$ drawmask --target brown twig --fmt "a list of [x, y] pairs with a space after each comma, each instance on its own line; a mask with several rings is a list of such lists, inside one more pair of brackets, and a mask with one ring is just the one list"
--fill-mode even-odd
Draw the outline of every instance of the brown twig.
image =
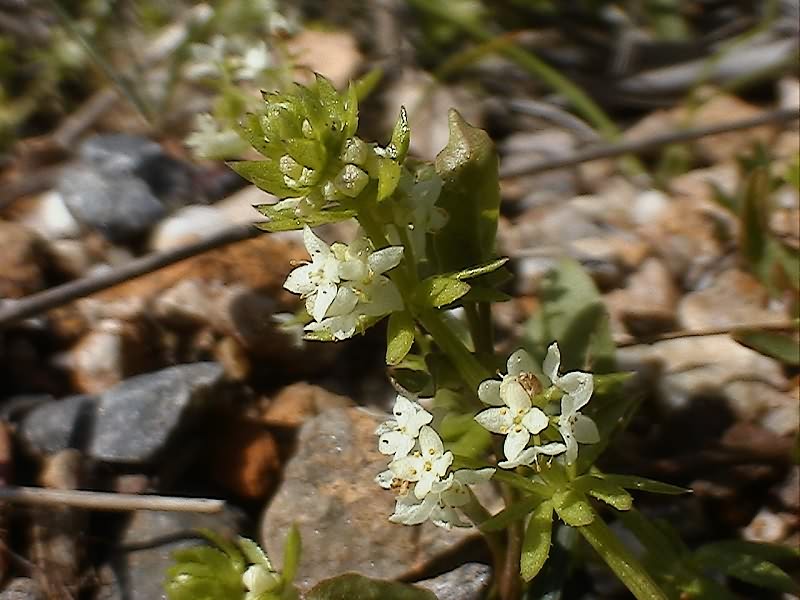
[[57, 490], [44, 488], [13, 486], [1, 486], [0, 491], [0, 500], [14, 503], [77, 508], [102, 511], [128, 511], [141, 510], [208, 513], [216, 513], [222, 511], [225, 504], [223, 500], [213, 499], [112, 493], [91, 491], [65, 490]]
[[628, 347], [643, 344], [649, 344], [676, 339], [694, 337], [701, 337], [739, 333], [747, 331], [788, 331], [798, 328], [800, 322], [796, 320], [784, 321], [742, 323], [737, 325], [693, 330], [683, 330], [645, 337], [633, 338], [629, 336], [615, 340], [617, 347]]
[[80, 279], [36, 293], [18, 300], [7, 301], [7, 305], [0, 309], [0, 330], [14, 323], [119, 284], [213, 249], [257, 236], [262, 232], [249, 224], [232, 226], [216, 234], [179, 248], [144, 256], [112, 271]]
[[800, 113], [795, 109], [775, 109], [751, 118], [719, 124], [666, 133], [639, 140], [633, 140], [589, 148], [571, 155], [545, 160], [538, 159], [527, 164], [517, 164], [499, 169], [501, 178], [508, 178], [523, 175], [529, 175], [573, 166], [600, 159], [618, 157], [627, 154], [635, 154], [672, 144], [686, 142], [713, 135], [795, 120], [800, 117]]

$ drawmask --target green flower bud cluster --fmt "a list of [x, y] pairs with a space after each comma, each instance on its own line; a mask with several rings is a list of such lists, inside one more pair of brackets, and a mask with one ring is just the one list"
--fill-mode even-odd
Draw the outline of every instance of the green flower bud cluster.
[[396, 187], [408, 143], [405, 113], [400, 115], [405, 138], [393, 141], [385, 148], [366, 143], [355, 135], [358, 123], [358, 105], [354, 86], [340, 95], [325, 77], [317, 75], [315, 83], [308, 87], [296, 84], [289, 93], [264, 93], [265, 107], [261, 113], [247, 115], [241, 123], [241, 135], [263, 156], [263, 160], [232, 162], [231, 167], [249, 181], [279, 198], [281, 203], [256, 207], [271, 221], [263, 227], [270, 230], [298, 229], [305, 225], [316, 225], [348, 218], [353, 215], [355, 200], [374, 182], [382, 192]]

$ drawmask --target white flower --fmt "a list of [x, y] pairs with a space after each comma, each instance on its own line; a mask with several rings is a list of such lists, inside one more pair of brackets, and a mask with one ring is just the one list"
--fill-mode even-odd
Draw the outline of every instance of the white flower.
[[336, 298], [340, 280], [339, 271], [339, 261], [326, 243], [316, 236], [309, 227], [305, 226], [303, 230], [304, 244], [311, 258], [311, 263], [305, 264], [292, 271], [284, 284], [284, 288], [305, 298], [307, 311], [315, 321], [321, 321]]
[[528, 466], [534, 463], [538, 463], [538, 455], [554, 456], [563, 453], [567, 448], [565, 444], [558, 442], [551, 442], [539, 446], [535, 446], [524, 449], [514, 460], [498, 461], [498, 466], [505, 469], [513, 469], [520, 466]]
[[242, 576], [242, 582], [248, 591], [245, 596], [245, 600], [255, 600], [265, 593], [275, 591], [279, 589], [282, 583], [280, 576], [276, 573], [268, 570], [262, 565], [258, 565], [254, 564], [249, 567]]
[[580, 413], [580, 409], [588, 403], [593, 393], [593, 379], [591, 373], [577, 372], [571, 372], [562, 376], [558, 375], [561, 357], [557, 344], [553, 343], [548, 349], [543, 365], [543, 369], [545, 374], [555, 386], [564, 392], [561, 401], [561, 414], [558, 420], [558, 428], [566, 446], [566, 464], [573, 464], [577, 458], [578, 450], [578, 443], [596, 443], [601, 439], [596, 425], [592, 419]]
[[425, 410], [421, 405], [398, 394], [393, 409], [394, 419], [385, 422], [379, 426], [375, 433], [380, 436], [378, 446], [379, 451], [384, 454], [393, 454], [395, 460], [407, 456], [413, 448], [422, 427], [429, 424], [433, 418], [432, 414]]
[[495, 471], [492, 467], [478, 470], [472, 470], [462, 469], [452, 473], [444, 480], [434, 483], [429, 493], [420, 501], [415, 494], [402, 495], [397, 499], [394, 513], [389, 518], [390, 522], [412, 525], [420, 524], [430, 519], [435, 525], [449, 529], [453, 527], [470, 527], [469, 523], [463, 520], [457, 509], [469, 501], [469, 492], [466, 486], [486, 482], [491, 478]]
[[265, 43], [262, 41], [257, 44], [247, 49], [241, 58], [241, 64], [236, 71], [236, 77], [241, 80], [254, 80], [265, 70], [271, 65], [272, 61], [270, 54]]
[[508, 373], [504, 376], [502, 381], [488, 380], [481, 383], [478, 390], [480, 401], [496, 407], [483, 410], [474, 419], [485, 428], [494, 433], [505, 435], [504, 451], [507, 461], [514, 461], [529, 442], [531, 435], [536, 435], [545, 429], [550, 421], [547, 416], [540, 408], [532, 406], [531, 395], [534, 380], [529, 370], [530, 357], [523, 351], [517, 351], [509, 359], [507, 365]]
[[188, 136], [185, 141], [186, 145], [192, 148], [197, 157], [209, 159], [222, 159], [235, 157], [247, 149], [248, 145], [233, 129], [222, 129], [217, 121], [208, 112], [197, 115], [195, 131]]
[[430, 492], [434, 484], [442, 480], [453, 461], [453, 454], [449, 451], [445, 452], [441, 437], [429, 426], [425, 425], [420, 429], [418, 441], [420, 450], [410, 455], [394, 460], [389, 464], [389, 468], [397, 479], [417, 483], [414, 487], [414, 495], [421, 500]]

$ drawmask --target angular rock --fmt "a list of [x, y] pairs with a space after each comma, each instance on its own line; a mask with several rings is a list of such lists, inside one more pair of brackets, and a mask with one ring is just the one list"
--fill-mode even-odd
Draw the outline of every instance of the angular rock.
[[21, 222], [33, 229], [44, 238], [50, 240], [57, 240], [77, 237], [80, 233], [80, 225], [74, 218], [64, 203], [63, 198], [57, 191], [51, 190], [39, 196], [32, 202], [29, 210], [21, 217]]
[[[172, 554], [179, 549], [203, 543], [192, 539], [184, 541], [155, 544], [149, 547], [131, 552], [120, 551], [112, 556], [110, 563], [103, 566], [98, 574], [102, 585], [94, 600], [167, 600], [163, 589], [166, 569], [173, 564]], [[242, 519], [240, 513], [227, 509], [221, 513], [206, 514], [148, 511], [137, 511], [127, 525], [118, 545], [121, 551], [128, 546], [148, 544], [171, 535], [195, 533], [197, 529], [209, 529], [220, 535], [232, 538], [240, 533]]]
[[427, 589], [434, 593], [438, 600], [483, 600], [491, 579], [492, 571], [489, 566], [478, 563], [467, 563], [451, 571], [430, 579], [416, 582], [414, 585]]
[[99, 402], [97, 416], [88, 454], [98, 460], [119, 463], [149, 463], [167, 447], [181, 428], [192, 411], [208, 400], [213, 390], [222, 380], [225, 371], [218, 363], [203, 362], [180, 365], [130, 378], [103, 393]]
[[284, 427], [299, 427], [308, 419], [327, 410], [335, 408], [344, 408], [354, 405], [350, 398], [333, 393], [321, 387], [303, 382], [297, 382], [289, 385], [281, 389], [271, 401], [262, 415], [262, 420], [269, 425]]
[[35, 232], [22, 225], [15, 223], [0, 220], [0, 240], [2, 240], [2, 268], [0, 268], [0, 298], [19, 298], [37, 291], [43, 288], [45, 284], [44, 272], [47, 262], [42, 242]]
[[113, 241], [126, 241], [141, 235], [158, 222], [166, 213], [165, 207], [150, 189], [146, 182], [134, 175], [124, 173], [111, 176], [98, 171], [94, 168], [79, 164], [65, 168], [58, 182], [58, 189], [67, 207], [76, 220], [86, 226], [97, 230]]
[[651, 257], [644, 262], [639, 270], [629, 278], [627, 286], [623, 289], [611, 291], [605, 298], [610, 310], [625, 326], [627, 330], [636, 335], [646, 335], [668, 330], [674, 326], [678, 296], [678, 292], [669, 271], [659, 259]]
[[421, 571], [428, 562], [457, 547], [476, 534], [474, 530], [442, 530], [429, 523], [413, 527], [392, 524], [387, 519], [394, 509], [394, 494], [378, 487], [374, 480], [377, 474], [386, 469], [388, 458], [377, 451], [375, 429], [382, 419], [361, 409], [331, 409], [307, 421], [299, 433], [296, 453], [286, 466], [283, 481], [263, 516], [260, 541], [272, 559], [279, 562], [286, 533], [293, 522], [299, 528], [304, 548], [297, 578], [298, 587], [308, 589], [320, 580], [345, 572], [356, 572], [370, 577], [391, 579], [410, 576]]
[[279, 478], [281, 464], [278, 444], [274, 435], [260, 424], [242, 420], [236, 420], [215, 436], [213, 453], [210, 468], [214, 481], [240, 497], [249, 500], [263, 499], [273, 489]]
[[162, 221], [156, 226], [149, 241], [149, 246], [152, 251], [160, 252], [182, 246], [221, 231], [230, 224], [223, 212], [214, 206], [198, 205], [190, 205], [179, 210]]
[[98, 398], [90, 395], [76, 395], [39, 405], [24, 416], [18, 427], [17, 434], [29, 451], [36, 455], [49, 455], [70, 448], [82, 449], [87, 441], [95, 415]]
[[149, 160], [163, 155], [163, 151], [158, 143], [140, 136], [119, 133], [97, 135], [89, 137], [81, 144], [78, 154], [82, 161], [104, 171], [111, 173], [131, 173], [141, 168]]

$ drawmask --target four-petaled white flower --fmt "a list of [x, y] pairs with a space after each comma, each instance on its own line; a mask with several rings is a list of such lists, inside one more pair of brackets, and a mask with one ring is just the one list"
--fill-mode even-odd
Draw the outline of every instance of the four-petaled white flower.
[[507, 365], [508, 371], [502, 381], [488, 380], [481, 383], [478, 390], [479, 399], [484, 403], [494, 406], [477, 414], [475, 420], [485, 428], [494, 433], [505, 435], [504, 451], [507, 461], [514, 461], [527, 445], [531, 436], [538, 434], [546, 428], [549, 422], [547, 415], [539, 408], [532, 405], [530, 388], [533, 381], [529, 368], [530, 358], [524, 351], [517, 351], [509, 359]]
[[420, 451], [392, 461], [389, 465], [389, 469], [397, 479], [417, 483], [414, 487], [414, 495], [419, 499], [423, 499], [430, 492], [435, 483], [439, 483], [445, 476], [453, 461], [453, 454], [449, 451], [445, 452], [442, 440], [432, 427], [425, 425], [420, 430], [418, 439]]
[[371, 318], [378, 318], [403, 308], [402, 298], [394, 283], [382, 274], [398, 265], [404, 252], [402, 246], [391, 246], [374, 252], [366, 238], [360, 238], [349, 245], [338, 243], [329, 246], [314, 234], [308, 226], [303, 229], [304, 242], [312, 261], [292, 271], [284, 284], [285, 288], [306, 298], [306, 311], [314, 320], [305, 327], [306, 331], [329, 333], [334, 339], [340, 340], [348, 338], [355, 334], [359, 327]]
[[505, 469], [512, 469], [521, 466], [530, 466], [531, 464], [538, 463], [538, 455], [555, 456], [566, 451], [566, 445], [560, 442], [550, 442], [540, 446], [536, 445], [531, 447], [525, 448], [515, 459], [498, 462], [498, 466]]
[[321, 321], [337, 297], [338, 285], [340, 281], [339, 268], [339, 261], [326, 243], [316, 236], [307, 225], [303, 230], [303, 236], [304, 244], [311, 258], [311, 262], [294, 269], [289, 275], [284, 284], [284, 288], [305, 298], [307, 311], [315, 321]]
[[580, 413], [580, 409], [588, 403], [593, 393], [593, 378], [590, 373], [578, 372], [571, 372], [562, 376], [558, 375], [561, 359], [560, 352], [557, 344], [553, 343], [548, 349], [543, 365], [544, 372], [551, 382], [564, 393], [561, 400], [561, 413], [558, 420], [558, 429], [566, 446], [566, 464], [573, 464], [577, 458], [578, 450], [578, 443], [596, 443], [601, 439], [595, 422], [589, 417]]
[[420, 524], [430, 519], [435, 525], [448, 529], [455, 527], [467, 527], [471, 525], [462, 519], [457, 509], [469, 502], [470, 494], [467, 486], [482, 483], [489, 481], [496, 470], [490, 467], [478, 470], [461, 469], [450, 474], [446, 479], [434, 483], [423, 499], [418, 499], [415, 494], [407, 494], [399, 496], [396, 502], [395, 511], [389, 518], [391, 522], [409, 525], [415, 525]]
[[256, 600], [266, 593], [278, 590], [282, 584], [281, 578], [277, 573], [270, 571], [262, 565], [258, 564], [253, 564], [244, 573], [241, 580], [248, 591], [245, 596], [245, 600]]
[[394, 419], [382, 423], [375, 432], [379, 437], [378, 449], [381, 453], [394, 455], [395, 460], [407, 456], [413, 448], [422, 427], [429, 424], [433, 418], [432, 414], [425, 410], [421, 405], [398, 394], [393, 409]]

